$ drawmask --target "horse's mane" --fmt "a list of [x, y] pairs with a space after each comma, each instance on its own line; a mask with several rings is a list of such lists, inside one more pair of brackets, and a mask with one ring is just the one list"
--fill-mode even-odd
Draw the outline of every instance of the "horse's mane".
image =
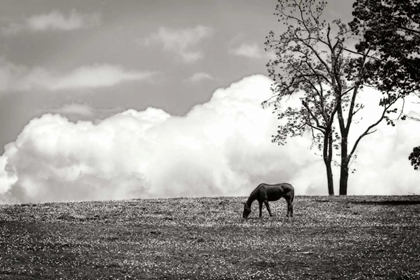
[[250, 197], [255, 194], [255, 191], [256, 193], [258, 189], [262, 184], [263, 183], [260, 184], [251, 192]]
[[248, 198], [247, 203], [249, 200], [249, 199], [253, 197], [258, 190], [258, 188], [264, 183], [262, 183], [258, 185], [251, 193]]

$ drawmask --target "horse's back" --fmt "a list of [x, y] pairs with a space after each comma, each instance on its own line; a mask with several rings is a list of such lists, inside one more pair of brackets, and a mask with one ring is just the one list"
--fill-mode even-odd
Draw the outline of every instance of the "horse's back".
[[265, 186], [267, 188], [279, 188], [284, 190], [285, 192], [290, 191], [294, 191], [294, 187], [291, 184], [287, 183], [271, 184], [270, 184], [263, 183], [259, 185], [261, 186]]
[[282, 197], [293, 199], [294, 195], [294, 189], [292, 185], [288, 183], [272, 184], [267, 184], [263, 183], [259, 185], [259, 189], [260, 187], [263, 194], [264, 192], [268, 200], [274, 201], [279, 199]]

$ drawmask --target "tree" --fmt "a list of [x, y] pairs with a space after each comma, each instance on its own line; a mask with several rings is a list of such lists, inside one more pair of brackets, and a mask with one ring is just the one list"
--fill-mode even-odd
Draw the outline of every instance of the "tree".
[[418, 147], [413, 148], [413, 152], [410, 154], [409, 159], [411, 161], [411, 165], [413, 165], [415, 170], [418, 170], [420, 166], [420, 146]]
[[[287, 27], [287, 31], [282, 34], [277, 40], [273, 31], [270, 32], [265, 43], [267, 49], [275, 49], [277, 58], [268, 62], [267, 66], [269, 75], [275, 82], [271, 88], [275, 96], [262, 105], [274, 105], [274, 111], [278, 111], [278, 119], [286, 120], [285, 124], [280, 126], [277, 135], [273, 135], [273, 142], [280, 144], [285, 144], [288, 137], [302, 136], [308, 129], [312, 134], [313, 143], [318, 145], [319, 150], [322, 150], [322, 156], [326, 169], [329, 195], [334, 195], [334, 189], [332, 169], [332, 163], [334, 139], [334, 130], [333, 123], [337, 108], [332, 87], [330, 66], [327, 62], [334, 54], [318, 51], [317, 46], [322, 38], [329, 42], [330, 48], [335, 55], [340, 51], [339, 44], [335, 44], [329, 40], [330, 33], [326, 34], [327, 26], [326, 22], [319, 20], [326, 3], [321, 2], [314, 8], [311, 1], [302, 4], [297, 2], [279, 1], [275, 13]], [[285, 98], [296, 95], [302, 91], [306, 94], [301, 98], [301, 106], [296, 108], [289, 107], [284, 111], [281, 105]], [[293, 9], [299, 9], [297, 17], [293, 13]], [[293, 24], [297, 24], [296, 28]]]
[[[357, 137], [353, 145], [349, 146], [348, 139], [355, 116], [365, 106], [357, 102], [356, 98], [360, 93], [364, 85], [374, 70], [369, 62], [373, 59], [369, 54], [369, 49], [361, 51], [349, 49], [348, 42], [351, 37], [351, 33], [347, 26], [338, 20], [328, 22], [320, 18], [327, 2], [312, 0], [279, 0], [277, 5], [275, 14], [288, 29], [277, 38], [274, 32], [270, 31], [266, 41], [266, 50], [275, 50], [276, 58], [268, 62], [267, 67], [269, 75], [274, 81], [272, 87], [273, 97], [262, 105], [274, 105], [274, 111], [278, 111], [278, 117], [287, 123], [280, 125], [277, 134], [273, 136], [273, 142], [283, 144], [288, 137], [301, 136], [306, 131], [312, 131], [312, 139], [323, 152], [323, 157], [327, 173], [329, 195], [334, 194], [331, 166], [334, 147], [340, 151], [340, 195], [346, 195], [350, 164], [355, 157], [357, 147], [362, 138], [374, 132], [376, 126], [384, 120], [391, 121], [388, 114], [394, 111], [390, 108], [402, 96], [390, 90], [385, 93], [381, 103], [383, 110], [381, 116]], [[302, 92], [301, 107], [283, 109], [282, 102], [291, 96], [298, 96]], [[337, 117], [339, 135], [333, 121]]]
[[[382, 91], [398, 91], [402, 95], [417, 94], [420, 98], [420, 2], [417, 0], [386, 0], [382, 1], [366, 0], [358, 0], [353, 4], [354, 9], [353, 14], [354, 18], [350, 25], [353, 32], [362, 36], [361, 40], [355, 47], [360, 53], [368, 49], [375, 53], [377, 59], [372, 62], [372, 69], [375, 69], [368, 82], [373, 86]], [[412, 160], [413, 153], [409, 159]], [[407, 118], [404, 115], [402, 119]], [[417, 170], [416, 165], [412, 163]]]

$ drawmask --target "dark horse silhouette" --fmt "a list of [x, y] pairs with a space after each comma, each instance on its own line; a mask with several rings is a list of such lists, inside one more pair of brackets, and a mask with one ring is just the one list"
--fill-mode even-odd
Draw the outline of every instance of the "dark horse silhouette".
[[287, 210], [287, 217], [293, 217], [293, 209], [294, 189], [292, 185], [287, 183], [274, 184], [272, 185], [263, 183], [258, 185], [250, 195], [248, 199], [244, 204], [243, 218], [247, 219], [247, 218], [251, 212], [251, 206], [254, 201], [258, 199], [259, 205], [259, 217], [262, 218], [262, 207], [264, 203], [268, 211], [270, 216], [272, 216], [271, 210], [268, 201], [274, 201], [278, 200], [283, 196], [286, 200], [288, 205]]

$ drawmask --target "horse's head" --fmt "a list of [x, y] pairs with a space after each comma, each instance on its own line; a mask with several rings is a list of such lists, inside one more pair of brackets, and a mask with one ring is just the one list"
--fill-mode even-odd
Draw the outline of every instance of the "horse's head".
[[248, 219], [247, 218], [251, 212], [251, 207], [249, 206], [245, 203], [244, 202], [244, 206], [243, 217], [244, 219]]

